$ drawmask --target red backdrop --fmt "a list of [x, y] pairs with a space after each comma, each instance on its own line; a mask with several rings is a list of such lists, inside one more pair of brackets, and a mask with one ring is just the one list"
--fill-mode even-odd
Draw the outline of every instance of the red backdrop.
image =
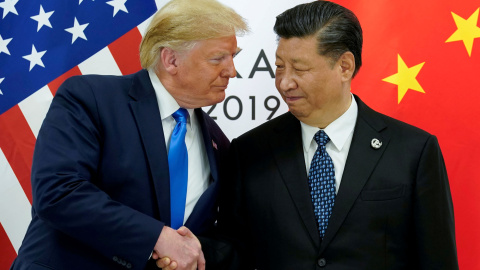
[[353, 80], [352, 91], [360, 96], [368, 105], [381, 112], [424, 129], [438, 137], [446, 163], [454, 205], [456, 227], [457, 247], [460, 269], [465, 270], [480, 269], [480, 202], [478, 198], [480, 191], [480, 129], [478, 125], [480, 115], [480, 89], [478, 79], [480, 75], [480, 28], [478, 22], [480, 4], [478, 0], [446, 1], [406, 0], [400, 1], [378, 0], [374, 2], [338, 0], [336, 2], [350, 8], [358, 17], [364, 32], [363, 65], [357, 77]]

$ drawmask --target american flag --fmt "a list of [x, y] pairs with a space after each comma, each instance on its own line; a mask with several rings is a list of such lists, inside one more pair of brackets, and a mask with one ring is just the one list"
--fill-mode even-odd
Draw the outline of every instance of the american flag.
[[138, 48], [149, 18], [161, 4], [159, 0], [41, 0], [37, 1], [17, 0], [4, 0], [0, 5], [0, 255], [0, 269], [8, 269], [18, 251], [31, 218], [30, 212], [32, 200], [30, 176], [33, 151], [37, 134], [58, 86], [67, 78], [74, 75], [89, 74], [129, 74], [140, 70]]

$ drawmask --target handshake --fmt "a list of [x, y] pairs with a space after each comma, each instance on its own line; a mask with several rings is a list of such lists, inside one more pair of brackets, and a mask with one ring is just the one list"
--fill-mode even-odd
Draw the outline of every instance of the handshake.
[[205, 270], [205, 258], [199, 240], [188, 228], [183, 226], [176, 230], [169, 227], [165, 226], [162, 231], [155, 245], [152, 257], [156, 262], [157, 267], [161, 268], [164, 270], [173, 270], [175, 269], [182, 270], [186, 269], [191, 270]]

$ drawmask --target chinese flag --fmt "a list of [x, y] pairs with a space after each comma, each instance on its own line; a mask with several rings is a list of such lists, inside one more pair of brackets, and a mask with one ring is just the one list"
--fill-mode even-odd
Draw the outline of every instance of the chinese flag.
[[460, 270], [480, 269], [480, 199], [480, 131], [480, 39], [479, 14], [480, 2], [476, 0], [449, 1], [405, 0], [401, 1], [379, 0], [373, 2], [359, 1], [336, 0], [336, 2], [352, 10], [358, 17], [364, 32], [363, 65], [352, 84], [352, 91], [358, 95], [371, 107], [378, 111], [423, 129], [437, 136], [445, 159], [454, 205], [456, 228], [457, 247]]

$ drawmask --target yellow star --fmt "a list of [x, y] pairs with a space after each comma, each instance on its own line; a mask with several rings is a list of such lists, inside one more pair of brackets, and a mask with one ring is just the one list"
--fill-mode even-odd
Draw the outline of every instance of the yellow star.
[[398, 102], [399, 104], [408, 90], [414, 90], [423, 93], [425, 93], [421, 86], [417, 81], [416, 77], [425, 63], [424, 62], [413, 67], [409, 68], [407, 66], [399, 54], [398, 57], [398, 73], [383, 79], [383, 81], [398, 85]]
[[471, 58], [471, 53], [473, 45], [474, 39], [480, 37], [480, 29], [477, 25], [480, 7], [466, 20], [462, 18], [456, 14], [452, 12], [452, 15], [458, 29], [447, 39], [446, 43], [456, 41], [463, 41], [469, 55]]

